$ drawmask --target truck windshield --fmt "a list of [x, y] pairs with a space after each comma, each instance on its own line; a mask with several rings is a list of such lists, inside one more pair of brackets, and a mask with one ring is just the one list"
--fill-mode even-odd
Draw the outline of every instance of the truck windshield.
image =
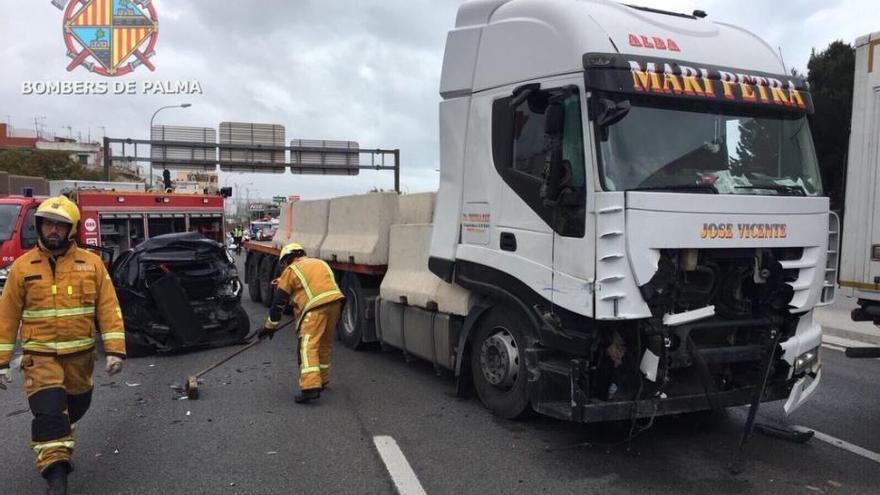
[[807, 119], [804, 115], [767, 113], [743, 114], [721, 106], [695, 105], [673, 108], [646, 104], [633, 99], [628, 107], [618, 99], [609, 102], [605, 99], [605, 107], [628, 109], [620, 120], [612, 119], [608, 125], [597, 125], [601, 173], [604, 189], [612, 191], [639, 190], [658, 190], [739, 194], [817, 196], [822, 194], [821, 181]]
[[20, 205], [8, 204], [0, 204], [0, 241], [5, 241], [10, 239], [14, 230], [20, 209]]

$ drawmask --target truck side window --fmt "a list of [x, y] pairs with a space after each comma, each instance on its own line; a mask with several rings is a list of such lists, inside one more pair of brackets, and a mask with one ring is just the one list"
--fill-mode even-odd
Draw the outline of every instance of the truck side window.
[[568, 89], [571, 93], [563, 100], [564, 116], [562, 150], [567, 169], [565, 184], [569, 191], [568, 201], [555, 209], [545, 205], [540, 195], [547, 153], [547, 138], [545, 134], [545, 113], [551, 97], [560, 94], [564, 89], [533, 90], [526, 98], [519, 102], [512, 96], [499, 99], [493, 102], [492, 124], [493, 157], [496, 170], [510, 188], [519, 196], [549, 225], [560, 235], [568, 237], [583, 237], [585, 228], [585, 206], [586, 194], [584, 149], [579, 92]]
[[35, 208], [30, 208], [26, 213], [22, 223], [20, 240], [22, 249], [30, 249], [37, 245], [38, 236], [35, 224]]

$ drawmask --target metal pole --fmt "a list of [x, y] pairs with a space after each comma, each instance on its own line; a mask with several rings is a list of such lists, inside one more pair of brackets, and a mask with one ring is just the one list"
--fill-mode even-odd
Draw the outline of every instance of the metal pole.
[[110, 147], [110, 139], [104, 135], [103, 140], [104, 172], [104, 181], [110, 181], [111, 163], [111, 157], [112, 153]]
[[[152, 142], [152, 130], [155, 118], [158, 113], [162, 110], [170, 108], [187, 108], [192, 105], [189, 103], [184, 103], [184, 104], [164, 106], [157, 109], [153, 114], [150, 120], [150, 125], [148, 131], [148, 139]], [[149, 172], [149, 176], [147, 180], [147, 187], [152, 190], [153, 172], [152, 161], [150, 161]], [[164, 141], [164, 134], [163, 139]]]
[[399, 195], [400, 191], [400, 150], [396, 148], [393, 152], [395, 161], [394, 172], [394, 186], [395, 190]]

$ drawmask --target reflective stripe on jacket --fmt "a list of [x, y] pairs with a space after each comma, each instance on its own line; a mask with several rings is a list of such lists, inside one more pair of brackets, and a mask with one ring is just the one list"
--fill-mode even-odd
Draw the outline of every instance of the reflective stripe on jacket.
[[6, 285], [0, 298], [0, 367], [8, 366], [17, 334], [21, 335], [23, 352], [30, 353], [65, 355], [89, 350], [94, 347], [96, 326], [101, 329], [105, 352], [125, 357], [125, 336], [122, 317], [115, 290], [103, 262], [95, 254], [72, 245], [64, 254], [54, 259], [54, 270], [50, 254], [38, 246], [17, 259], [10, 268]]
[[277, 288], [292, 296], [295, 314], [298, 320], [297, 327], [307, 313], [313, 309], [345, 298], [338, 287], [332, 270], [328, 264], [322, 260], [304, 256], [297, 259], [283, 272], [277, 281]]

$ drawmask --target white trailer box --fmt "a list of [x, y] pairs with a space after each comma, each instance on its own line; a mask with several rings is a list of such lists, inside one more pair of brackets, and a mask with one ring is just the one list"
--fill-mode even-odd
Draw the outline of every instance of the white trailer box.
[[880, 197], [877, 193], [880, 188], [878, 173], [880, 166], [880, 78], [880, 31], [871, 35], [860, 37], [856, 42], [856, 64], [851, 131], [847, 168], [842, 255], [839, 278], [842, 293], [846, 296], [871, 299], [880, 301], [880, 213]]

